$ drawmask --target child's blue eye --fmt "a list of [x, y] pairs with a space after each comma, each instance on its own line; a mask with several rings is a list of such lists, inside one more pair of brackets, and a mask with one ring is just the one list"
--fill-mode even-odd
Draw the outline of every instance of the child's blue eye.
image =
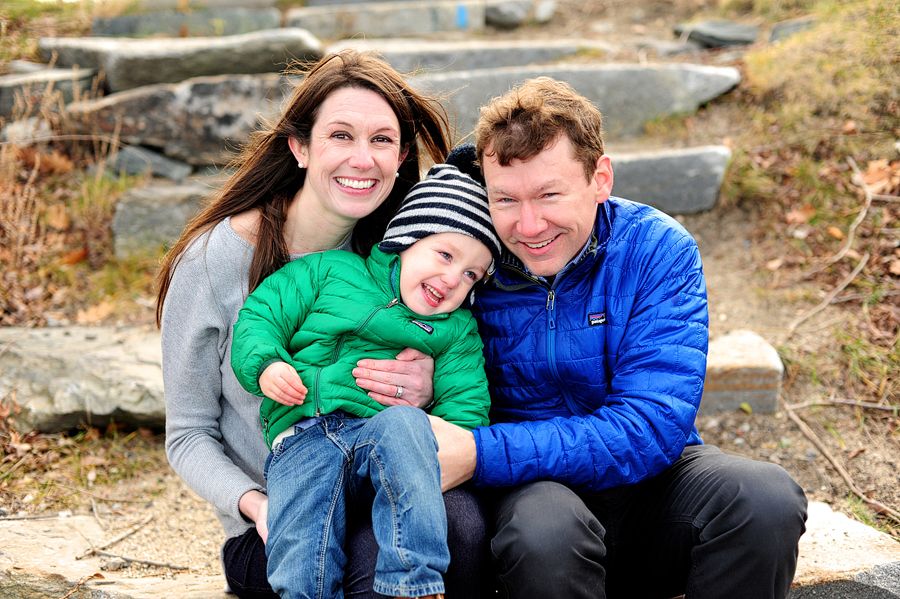
[[439, 253], [444, 259], [449, 260], [451, 259], [451, 255], [449, 253], [445, 252], [439, 252]]
[[478, 281], [480, 277], [479, 278], [478, 274], [472, 271], [467, 271], [463, 274], [474, 281]]

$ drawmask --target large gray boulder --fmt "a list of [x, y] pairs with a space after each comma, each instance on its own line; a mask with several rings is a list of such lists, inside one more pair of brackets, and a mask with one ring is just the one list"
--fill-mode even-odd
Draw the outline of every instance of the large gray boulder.
[[700, 147], [615, 154], [610, 150], [614, 175], [613, 195], [651, 205], [669, 214], [691, 214], [711, 209], [716, 205], [724, 175], [732, 154], [727, 146], [704, 146]]
[[610, 44], [598, 41], [573, 39], [563, 40], [492, 40], [438, 41], [408, 38], [404, 39], [362, 39], [342, 40], [326, 45], [326, 54], [348, 48], [378, 51], [396, 69], [403, 73], [422, 73], [472, 70], [526, 65], [530, 64], [552, 62], [571, 57], [584, 50], [609, 53], [614, 50]]
[[287, 27], [303, 27], [322, 39], [333, 40], [363, 35], [374, 38], [409, 37], [420, 37], [432, 34], [459, 31], [471, 33], [483, 30], [485, 25], [485, 0], [436, 0], [430, 1], [382, 2], [326, 6], [311, 6], [289, 9], [285, 15]]
[[168, 10], [155, 12], [132, 14], [106, 18], [100, 17], [93, 19], [91, 32], [93, 36], [110, 37], [135, 37], [164, 36], [175, 37], [236, 35], [261, 30], [273, 29], [281, 26], [281, 12], [275, 8], [254, 9], [249, 7], [215, 8], [205, 10]]
[[447, 96], [447, 109], [456, 116], [455, 125], [462, 136], [473, 130], [478, 117], [478, 108], [494, 97], [503, 94], [516, 85], [534, 77], [547, 76], [569, 83], [580, 93], [596, 104], [604, 115], [604, 128], [609, 139], [641, 134], [645, 123], [661, 116], [682, 113], [693, 113], [704, 103], [732, 89], [740, 82], [741, 76], [736, 68], [686, 64], [669, 64], [645, 66], [616, 64], [595, 65], [565, 65], [517, 67], [431, 74], [418, 78], [415, 84], [425, 91], [434, 91]]
[[194, 165], [224, 164], [238, 145], [247, 141], [249, 132], [259, 127], [261, 117], [270, 117], [277, 113], [285, 93], [281, 86], [285, 82], [278, 73], [259, 75], [229, 75], [194, 78], [178, 84], [162, 84], [134, 89], [110, 95], [99, 100], [70, 104], [68, 110], [91, 131], [111, 134], [117, 130], [120, 139], [125, 143], [161, 148], [166, 155]]
[[28, 72], [17, 73], [0, 76], [0, 118], [8, 118], [12, 113], [18, 96], [23, 104], [29, 102], [40, 106], [42, 97], [47, 93], [48, 89], [60, 92], [64, 103], [69, 103], [86, 91], [90, 91], [96, 71], [89, 68], [45, 68]]
[[113, 421], [131, 426], [164, 427], [165, 411], [161, 370], [161, 350], [159, 333], [149, 328], [128, 329], [72, 327], [31, 329], [17, 328], [0, 328], [0, 346], [6, 349], [0, 357], [0, 397], [14, 396], [22, 411], [15, 417], [18, 430], [26, 431], [57, 432], [74, 428], [83, 423], [103, 428]]
[[323, 55], [323, 44], [307, 30], [296, 28], [281, 28], [237, 35], [212, 38], [156, 38], [150, 39], [82, 38], [40, 38], [38, 45], [42, 58], [49, 61], [55, 53], [59, 66], [79, 65], [105, 70], [107, 88], [111, 93], [159, 83], [176, 83], [193, 77], [232, 74], [249, 74], [281, 72], [291, 60], [316, 60]]
[[212, 191], [211, 187], [202, 183], [196, 182], [182, 185], [133, 188], [125, 192], [117, 202], [114, 217], [111, 225], [114, 241], [114, 251], [117, 258], [126, 259], [133, 256], [151, 254], [158, 251], [162, 245], [172, 245], [180, 236], [186, 223], [197, 211], [201, 203]]

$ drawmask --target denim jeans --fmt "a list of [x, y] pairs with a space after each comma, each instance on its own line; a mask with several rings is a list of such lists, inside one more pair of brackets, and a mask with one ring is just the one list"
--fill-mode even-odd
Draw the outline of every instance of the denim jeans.
[[358, 418], [337, 414], [328, 415], [320, 423], [283, 440], [273, 450], [266, 468], [269, 503], [268, 514], [269, 536], [266, 547], [269, 583], [282, 598], [343, 598], [342, 582], [347, 560], [345, 554], [347, 503], [372, 500], [373, 531], [379, 546], [373, 589], [380, 594], [401, 597], [416, 597], [444, 592], [443, 575], [449, 563], [446, 516], [441, 495], [437, 445], [425, 412], [407, 406], [393, 406], [371, 418]]
[[502, 598], [595, 599], [630, 597], [665, 599], [684, 594], [687, 599], [782, 599], [787, 595], [797, 564], [798, 542], [805, 529], [807, 501], [803, 491], [780, 466], [725, 454], [713, 446], [688, 446], [679, 459], [662, 474], [637, 484], [593, 492], [577, 491], [556, 482], [541, 481], [498, 492], [493, 513], [496, 530], [491, 546]]

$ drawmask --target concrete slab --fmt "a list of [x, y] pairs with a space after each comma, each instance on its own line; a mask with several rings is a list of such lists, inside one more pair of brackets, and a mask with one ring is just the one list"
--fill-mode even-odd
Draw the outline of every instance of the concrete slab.
[[614, 174], [613, 195], [654, 206], [671, 215], [696, 213], [711, 209], [716, 205], [724, 175], [733, 152], [726, 146], [703, 146], [692, 148], [681, 148], [631, 153], [614, 153], [613, 147], [608, 150], [612, 163]]
[[[118, 572], [100, 571], [100, 558], [74, 559], [88, 547], [83, 536], [97, 543], [107, 538], [95, 520], [90, 515], [32, 520], [0, 520], [0, 596], [9, 599], [42, 599], [65, 596], [85, 577], [100, 573], [102, 577], [89, 579], [75, 596], [81, 599], [229, 599], [234, 597], [223, 592], [224, 578], [220, 576], [203, 576], [187, 573], [179, 573], [164, 577], [129, 578], [126, 570]], [[900, 545], [887, 535], [835, 512], [826, 504], [814, 502], [810, 504], [806, 535], [801, 538], [798, 568], [788, 599], [896, 599], [900, 594]], [[211, 526], [218, 526], [212, 519]]]
[[608, 140], [642, 134], [644, 123], [665, 115], [696, 112], [700, 105], [730, 90], [739, 83], [741, 76], [736, 68], [688, 64], [626, 65], [621, 64], [575, 65], [558, 64], [549, 66], [529, 66], [440, 73], [414, 78], [413, 83], [425, 91], [445, 96], [450, 114], [455, 116], [455, 124], [461, 137], [471, 132], [478, 118], [479, 107], [528, 79], [545, 75], [568, 83], [580, 93], [596, 104], [604, 116], [604, 127]]
[[793, 587], [788, 595], [788, 599], [895, 599], [900, 596], [900, 544], [887, 535], [834, 511], [826, 504], [814, 502], [809, 505], [807, 531], [800, 540], [800, 554]]
[[88, 546], [85, 537], [98, 544], [108, 537], [91, 515], [33, 520], [0, 520], [0, 597], [7, 599], [44, 599], [67, 596], [85, 577], [90, 577], [73, 597], [84, 599], [232, 599], [233, 595], [224, 593], [224, 576], [200, 576], [189, 573], [180, 573], [165, 577], [129, 578], [127, 571], [101, 571], [99, 558], [75, 560]]
[[323, 44], [308, 31], [296, 28], [279, 28], [237, 35], [209, 38], [168, 38], [130, 39], [99, 37], [75, 38], [42, 38], [37, 42], [42, 58], [48, 61], [55, 55], [60, 66], [77, 65], [105, 70], [106, 84], [111, 93], [159, 83], [178, 83], [195, 77], [237, 74], [280, 73], [291, 60], [315, 60], [323, 55]]
[[382, 2], [328, 6], [313, 6], [290, 9], [285, 13], [286, 26], [306, 28], [322, 40], [332, 40], [362, 36], [374, 38], [419, 37], [437, 33], [459, 31], [471, 33], [483, 30], [485, 26], [485, 0], [439, 0], [431, 1]]
[[755, 332], [746, 330], [735, 330], [712, 340], [709, 347], [706, 378], [700, 409], [701, 414], [710, 415], [739, 409], [742, 403], [748, 404], [754, 413], [771, 413], [776, 411], [784, 368], [778, 353], [771, 345]]
[[602, 53], [614, 51], [610, 44], [591, 40], [561, 40], [557, 41], [539, 40], [486, 41], [478, 40], [456, 41], [435, 41], [423, 39], [354, 39], [335, 42], [325, 47], [327, 53], [346, 48], [354, 48], [360, 50], [375, 50], [382, 54], [389, 63], [402, 73], [424, 73], [505, 67], [552, 62], [576, 55], [583, 51]]

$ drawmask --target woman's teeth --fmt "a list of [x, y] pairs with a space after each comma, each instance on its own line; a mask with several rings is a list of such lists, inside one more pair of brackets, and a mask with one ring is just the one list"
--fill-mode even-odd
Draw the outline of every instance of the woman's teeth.
[[339, 184], [343, 186], [348, 187], [355, 189], [369, 189], [375, 185], [375, 180], [371, 179], [363, 180], [346, 179], [348, 178], [337, 177], [336, 179]]

